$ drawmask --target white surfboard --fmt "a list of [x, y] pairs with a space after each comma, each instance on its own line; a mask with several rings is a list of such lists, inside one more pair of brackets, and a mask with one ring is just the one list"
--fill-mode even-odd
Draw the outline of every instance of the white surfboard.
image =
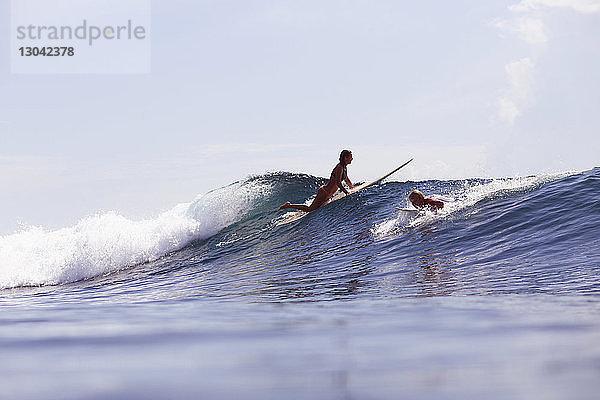
[[[376, 179], [362, 184], [356, 187], [350, 191], [348, 195], [342, 192], [339, 192], [335, 195], [328, 201], [321, 206], [321, 208], [328, 204], [355, 193], [361, 190], [369, 187], [379, 183], [405, 166], [410, 163], [413, 159], [408, 160], [408, 161], [396, 168], [382, 176]], [[282, 224], [284, 224], [295, 221], [299, 219], [308, 214], [308, 212], [298, 211], [296, 212], [288, 212], [284, 217]]]
[[[356, 187], [350, 191], [348, 195], [351, 195], [361, 190], [379, 183], [405, 166], [413, 160], [412, 158], [406, 162], [393, 170], [382, 176], [376, 179], [362, 184]], [[347, 196], [344, 192], [339, 192], [332, 197], [329, 201], [324, 204], [325, 205], [342, 198]]]
[[412, 218], [417, 216], [422, 212], [424, 211], [412, 208], [404, 208], [396, 207], [402, 214], [403, 215]]

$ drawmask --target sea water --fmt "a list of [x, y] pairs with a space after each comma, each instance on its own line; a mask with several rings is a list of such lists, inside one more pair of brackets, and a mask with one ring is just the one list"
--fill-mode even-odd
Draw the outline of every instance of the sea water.
[[[53, 231], [33, 226], [0, 238], [0, 399], [226, 399], [321, 399], [476, 399], [597, 399], [600, 381], [600, 168], [589, 171], [519, 178], [385, 183], [361, 191], [290, 223], [277, 207], [285, 201], [308, 202], [325, 180], [312, 176], [277, 173], [255, 176], [198, 197], [150, 220], [132, 221], [112, 212], [90, 216], [71, 227]], [[449, 200], [443, 210], [408, 217], [395, 207], [408, 207], [406, 198], [414, 188]]]

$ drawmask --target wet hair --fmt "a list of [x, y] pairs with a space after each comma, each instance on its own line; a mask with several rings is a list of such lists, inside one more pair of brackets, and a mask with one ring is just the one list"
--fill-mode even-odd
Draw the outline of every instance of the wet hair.
[[414, 190], [410, 193], [409, 198], [409, 200], [413, 201], [411, 200], [419, 199], [423, 201], [424, 201], [424, 197], [423, 193], [418, 190]]
[[344, 158], [347, 156], [352, 154], [353, 153], [349, 150], [342, 150], [341, 154], [340, 152], [340, 158], [339, 156], [340, 163], [344, 164]]

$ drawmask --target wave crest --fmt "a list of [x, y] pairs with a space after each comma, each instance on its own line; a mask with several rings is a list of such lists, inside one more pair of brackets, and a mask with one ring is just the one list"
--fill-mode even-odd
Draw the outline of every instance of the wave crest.
[[180, 249], [194, 241], [206, 239], [240, 220], [254, 210], [258, 201], [270, 193], [268, 183], [251, 178], [200, 196], [190, 203], [181, 204], [155, 218], [138, 221], [129, 220], [113, 211], [84, 218], [74, 226], [53, 231], [38, 227], [29, 227], [15, 234], [0, 237], [0, 289], [28, 286], [53, 285], [73, 282], [104, 275], [142, 263], [153, 261], [169, 253]]

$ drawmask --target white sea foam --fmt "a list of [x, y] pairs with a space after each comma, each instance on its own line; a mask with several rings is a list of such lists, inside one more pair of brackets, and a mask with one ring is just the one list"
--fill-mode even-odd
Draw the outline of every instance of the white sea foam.
[[180, 249], [193, 241], [207, 238], [241, 219], [252, 208], [255, 201], [268, 193], [269, 187], [263, 184], [242, 182], [200, 196], [191, 203], [181, 204], [155, 218], [138, 221], [128, 219], [114, 212], [103, 213], [82, 219], [74, 226], [53, 231], [38, 227], [30, 227], [14, 234], [0, 237], [0, 288], [61, 284], [96, 277], [160, 258], [170, 252]]

